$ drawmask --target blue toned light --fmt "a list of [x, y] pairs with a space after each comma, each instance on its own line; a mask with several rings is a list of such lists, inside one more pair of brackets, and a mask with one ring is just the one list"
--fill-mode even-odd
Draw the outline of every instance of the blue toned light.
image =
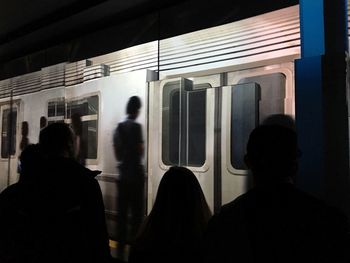
[[323, 0], [300, 0], [300, 14], [301, 36], [301, 54], [302, 58], [315, 56], [324, 55], [325, 51], [324, 26], [324, 11]]

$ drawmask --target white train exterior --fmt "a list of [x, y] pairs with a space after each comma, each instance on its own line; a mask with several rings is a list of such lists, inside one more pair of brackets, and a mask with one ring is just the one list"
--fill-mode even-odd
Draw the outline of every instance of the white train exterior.
[[[0, 190], [18, 180], [17, 165], [18, 161], [21, 123], [26, 120], [29, 124], [29, 139], [33, 144], [38, 141], [40, 116], [46, 116], [49, 122], [58, 121], [70, 122], [70, 116], [74, 110], [83, 109], [84, 113], [82, 118], [89, 141], [89, 156], [86, 163], [89, 168], [101, 170], [102, 174], [98, 177], [104, 197], [107, 214], [115, 215], [116, 188], [115, 183], [118, 176], [117, 165], [113, 152], [112, 134], [118, 122], [125, 118], [125, 106], [129, 96], [138, 95], [144, 104], [138, 121], [142, 124], [146, 148], [144, 163], [147, 173], [147, 197], [148, 211], [152, 206], [161, 177], [171, 165], [183, 165], [189, 167], [196, 175], [212, 210], [245, 192], [249, 181], [242, 159], [247, 135], [251, 128], [268, 115], [275, 113], [295, 114], [294, 79], [294, 62], [300, 55], [299, 6], [294, 6], [228, 24], [137, 46], [105, 55], [73, 63], [64, 63], [44, 68], [40, 71], [0, 81], [0, 127], [1, 131]], [[13, 131], [13, 149], [3, 145], [10, 136], [8, 125], [10, 107], [15, 114], [11, 115], [16, 127]], [[159, 70], [159, 80], [155, 80], [156, 70]]]

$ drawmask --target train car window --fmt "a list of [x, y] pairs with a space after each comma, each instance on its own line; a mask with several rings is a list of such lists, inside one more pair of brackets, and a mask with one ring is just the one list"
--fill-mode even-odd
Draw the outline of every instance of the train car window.
[[236, 169], [243, 170], [247, 169], [243, 160], [245, 152], [245, 147], [251, 130], [268, 116], [274, 114], [284, 113], [284, 100], [286, 95], [285, 91], [286, 83], [286, 76], [281, 73], [272, 73], [274, 74], [269, 74], [244, 78], [239, 81], [240, 87], [241, 89], [248, 88], [247, 91], [240, 91], [232, 89], [231, 123], [231, 165]]
[[82, 99], [74, 100], [67, 103], [67, 118], [69, 122], [73, 114], [78, 114], [81, 116], [82, 124], [82, 136], [85, 140], [87, 152], [87, 159], [97, 159], [98, 135], [98, 112], [99, 104], [98, 95], [87, 97]]
[[48, 102], [48, 109], [47, 113], [48, 119], [48, 124], [51, 124], [57, 122], [64, 122], [65, 114], [65, 102], [63, 98], [59, 98], [61, 99], [56, 99], [58, 100]]
[[239, 84], [244, 83], [251, 83], [253, 82], [258, 84], [261, 88], [261, 95], [259, 105], [259, 122], [263, 121], [267, 117], [272, 114], [284, 114], [285, 111], [284, 106], [284, 102], [286, 95], [286, 76], [282, 73], [274, 73], [270, 74], [250, 77], [244, 78], [239, 81]]
[[245, 84], [239, 84], [232, 87], [231, 92], [231, 148], [231, 162], [232, 166], [236, 169], [243, 170], [247, 169], [244, 160], [244, 155], [250, 132], [257, 126], [259, 118], [259, 105], [258, 107], [259, 99], [259, 94], [260, 86], [255, 83], [247, 83]]
[[180, 89], [179, 82], [173, 82], [165, 84], [163, 91], [162, 124], [162, 159], [164, 164], [169, 165], [179, 165], [199, 167], [205, 163], [206, 154], [205, 149], [206, 145], [205, 141], [206, 135], [206, 89], [198, 90], [194, 89], [189, 91]]
[[197, 91], [193, 91], [189, 93], [189, 103], [188, 126], [188, 144], [187, 164], [185, 165], [192, 166], [201, 166], [204, 164], [206, 151], [205, 152], [206, 142], [205, 144], [206, 138], [206, 90], [199, 90]]
[[12, 155], [16, 154], [16, 133], [17, 113], [17, 109], [5, 109], [4, 111], [3, 109], [2, 121], [2, 125], [1, 146], [1, 157], [3, 158], [7, 158]]

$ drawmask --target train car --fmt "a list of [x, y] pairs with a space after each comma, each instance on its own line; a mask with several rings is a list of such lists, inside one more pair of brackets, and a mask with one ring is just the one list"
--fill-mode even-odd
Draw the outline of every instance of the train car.
[[72, 114], [78, 112], [82, 115], [83, 135], [87, 138], [88, 146], [87, 167], [103, 171], [98, 177], [104, 197], [107, 217], [113, 219], [117, 216], [116, 195], [117, 163], [113, 153], [112, 136], [117, 123], [125, 117], [125, 107], [129, 96], [138, 95], [144, 104], [138, 121], [142, 124], [147, 151], [144, 160], [147, 173], [147, 208], [151, 209], [161, 177], [170, 166], [179, 165], [189, 167], [198, 178], [210, 207], [214, 211], [224, 204], [246, 191], [250, 184], [243, 158], [248, 137], [251, 130], [269, 114], [284, 113], [294, 116], [294, 62], [300, 55], [299, 6], [294, 6], [228, 24], [144, 44], [86, 60], [50, 66], [39, 71], [0, 82], [0, 127], [1, 131], [0, 190], [18, 180], [18, 170], [19, 143], [21, 139], [21, 123], [26, 120], [29, 124], [29, 141], [37, 143], [40, 130], [39, 121], [41, 116], [47, 117], [48, 123], [59, 121], [69, 123]]

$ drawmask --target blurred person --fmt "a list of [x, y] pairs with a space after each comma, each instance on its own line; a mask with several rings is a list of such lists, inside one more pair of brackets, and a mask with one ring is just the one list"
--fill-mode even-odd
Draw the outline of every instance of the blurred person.
[[72, 131], [65, 123], [54, 123], [40, 131], [39, 144], [35, 145], [30, 145], [21, 153], [21, 170], [20, 179], [18, 183], [7, 188], [0, 195], [0, 225], [1, 229], [0, 242], [0, 262], [92, 262], [109, 262], [111, 258], [109, 250], [102, 195], [99, 185], [95, 178], [96, 172], [82, 166], [74, 160], [74, 139]]
[[20, 143], [20, 150], [22, 151], [30, 144], [28, 136], [29, 132], [29, 126], [27, 121], [23, 121], [22, 123], [21, 130], [21, 135], [22, 137]]
[[171, 167], [164, 175], [161, 180], [153, 208], [142, 227], [134, 245], [131, 249], [131, 253], [129, 259], [129, 263], [148, 262], [198, 262], [199, 251], [202, 239], [211, 213], [199, 183], [194, 174], [186, 168], [182, 167]]
[[144, 168], [142, 164], [142, 160], [144, 153], [144, 143], [142, 133], [142, 127], [136, 120], [139, 114], [141, 106], [141, 102], [140, 98], [136, 96], [131, 96], [128, 102], [126, 109], [127, 117], [124, 121], [119, 123], [114, 133], [113, 142], [115, 156], [118, 162], [119, 177], [117, 183], [117, 210], [118, 214], [117, 221], [117, 238], [118, 244], [117, 253], [119, 258], [124, 259], [126, 245], [132, 243], [143, 220], [145, 212], [144, 204], [145, 202], [144, 194], [145, 183]]

